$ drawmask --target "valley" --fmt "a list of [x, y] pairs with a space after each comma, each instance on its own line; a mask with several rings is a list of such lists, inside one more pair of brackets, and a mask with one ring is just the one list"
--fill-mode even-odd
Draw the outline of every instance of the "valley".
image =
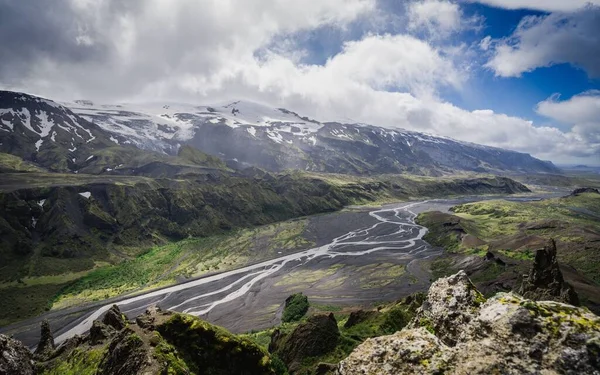
[[[452, 200], [438, 199], [426, 201], [387, 205], [379, 209], [354, 209], [343, 212], [314, 216], [286, 223], [273, 225], [257, 230], [244, 230], [246, 237], [255, 232], [255, 241], [245, 249], [237, 243], [236, 250], [209, 259], [215, 264], [226, 263], [237, 255], [242, 256], [265, 240], [264, 232], [277, 232], [277, 226], [296, 237], [290, 228], [304, 226], [303, 230], [296, 232], [302, 239], [295, 238], [293, 246], [289, 246], [289, 237], [281, 236], [281, 231], [272, 238], [272, 250], [255, 256], [252, 261], [273, 256], [274, 252], [279, 253], [272, 259], [237, 268], [235, 262], [223, 266], [223, 272], [211, 272], [205, 269], [206, 276], [154, 291], [137, 293], [131, 297], [122, 297], [99, 304], [51, 312], [36, 319], [2, 330], [33, 346], [38, 340], [38, 325], [41, 318], [49, 318], [58, 342], [88, 330], [92, 322], [114, 303], [118, 304], [123, 312], [131, 317], [137, 316], [149, 306], [157, 305], [164, 309], [184, 312], [195, 315], [236, 332], [267, 328], [277, 323], [281, 301], [294, 292], [303, 292], [319, 304], [330, 306], [366, 306], [383, 301], [393, 301], [412, 293], [425, 290], [431, 281], [426, 260], [441, 253], [441, 249], [432, 247], [422, 239], [427, 229], [413, 223], [417, 213], [443, 208], [462, 202], [483, 199], [475, 197]], [[107, 283], [118, 285], [132, 285], [116, 275], [102, 273], [94, 278], [93, 272], [80, 280], [83, 295]], [[174, 264], [184, 271], [186, 265], [171, 261], [164, 266]], [[176, 278], [180, 271], [176, 267], [169, 276]], [[136, 268], [145, 275], [153, 275], [149, 270]], [[199, 263], [193, 268], [196, 272], [207, 263]], [[66, 299], [75, 297], [67, 292]], [[533, 196], [521, 200], [539, 199]], [[106, 292], [100, 288], [99, 296]], [[191, 246], [190, 241], [181, 246]], [[237, 235], [233, 241], [241, 241]], [[148, 263], [161, 263], [154, 260]]]

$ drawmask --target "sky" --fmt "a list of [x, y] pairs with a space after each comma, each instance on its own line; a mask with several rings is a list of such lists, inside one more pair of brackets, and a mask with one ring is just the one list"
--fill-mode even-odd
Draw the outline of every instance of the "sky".
[[341, 120], [420, 131], [523, 152], [561, 164], [600, 165], [600, 0], [202, 0], [27, 0], [0, 0], [0, 89], [21, 91], [57, 100], [87, 99], [103, 103], [174, 101], [206, 105], [232, 100], [247, 100], [288, 109], [322, 121]]

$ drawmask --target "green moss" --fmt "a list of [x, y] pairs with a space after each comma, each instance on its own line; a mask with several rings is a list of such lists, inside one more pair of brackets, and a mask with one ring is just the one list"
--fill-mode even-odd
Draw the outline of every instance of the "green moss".
[[[179, 355], [176, 349], [171, 345], [165, 341], [159, 336], [159, 341], [154, 350], [154, 355], [156, 359], [161, 365], [161, 374], [172, 375], [178, 375], [191, 374], [192, 372], [186, 363]], [[154, 332], [158, 335], [160, 335], [158, 332]]]
[[176, 314], [165, 322], [157, 326], [157, 329], [168, 343], [178, 350], [179, 355], [191, 370], [197, 373], [215, 374], [234, 373], [255, 373], [268, 374], [273, 373], [271, 361], [267, 353], [253, 342], [243, 337], [238, 337], [219, 327], [212, 325], [193, 316], [182, 314]]
[[423, 317], [419, 319], [419, 326], [424, 328], [432, 334], [436, 335], [435, 334], [435, 328], [434, 330], [433, 324], [430, 319], [426, 318], [427, 317]]
[[298, 293], [291, 296], [287, 299], [282, 315], [282, 322], [289, 322], [298, 321], [305, 315], [309, 308], [309, 304], [307, 296], [303, 295], [302, 293]]
[[83, 349], [77, 348], [69, 354], [67, 358], [56, 363], [56, 364], [52, 369], [42, 372], [43, 375], [94, 375], [97, 373], [98, 367], [105, 353], [105, 349]]

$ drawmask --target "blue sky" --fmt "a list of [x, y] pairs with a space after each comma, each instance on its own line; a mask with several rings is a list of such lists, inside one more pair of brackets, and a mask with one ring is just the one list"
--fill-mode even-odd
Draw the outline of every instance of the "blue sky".
[[240, 99], [288, 109], [324, 121], [351, 121], [424, 132], [527, 153], [554, 162], [600, 165], [600, 0], [237, 0], [220, 1], [208, 0], [67, 0], [55, 1], [0, 2], [0, 88], [31, 93], [57, 100], [90, 99], [101, 103], [175, 101], [208, 104]]

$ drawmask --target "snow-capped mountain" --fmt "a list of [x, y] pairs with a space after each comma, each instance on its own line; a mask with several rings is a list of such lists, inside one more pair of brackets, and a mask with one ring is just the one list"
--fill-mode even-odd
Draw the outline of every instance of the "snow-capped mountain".
[[111, 143], [103, 130], [96, 125], [78, 116], [65, 107], [53, 101], [25, 94], [4, 91], [0, 91], [0, 152], [14, 154], [26, 160], [31, 160], [42, 166], [55, 170], [70, 170], [80, 161], [90, 158], [94, 150], [105, 148]]
[[139, 149], [159, 152], [165, 155], [176, 155], [183, 145], [190, 145], [204, 152], [225, 159], [230, 167], [238, 169], [255, 166], [274, 171], [293, 169], [326, 172], [363, 174], [404, 172], [433, 175], [456, 171], [501, 172], [560, 172], [552, 163], [539, 160], [527, 154], [458, 141], [448, 138], [402, 130], [393, 130], [369, 125], [327, 122], [323, 123], [282, 108], [273, 108], [246, 101], [237, 101], [216, 105], [196, 105], [176, 103], [160, 103], [103, 105], [83, 100], [61, 104], [24, 94], [1, 92], [0, 100], [0, 151], [17, 154], [25, 159], [36, 161], [46, 150], [61, 147], [68, 153], [69, 169], [82, 168], [76, 162], [83, 156], [72, 154], [85, 146], [84, 154], [91, 154], [90, 149], [97, 148], [135, 146]]
[[[296, 114], [282, 109], [275, 109], [263, 106], [255, 103], [239, 101], [217, 106], [199, 106], [177, 103], [162, 103], [107, 105], [95, 105], [92, 101], [81, 100], [70, 103], [62, 103], [83, 118], [98, 125], [112, 135], [112, 140], [119, 144], [132, 144], [140, 148], [156, 151], [161, 151], [169, 154], [176, 153], [177, 145], [186, 142], [193, 138], [196, 132], [196, 125], [204, 123], [221, 124], [232, 128], [243, 127], [251, 134], [255, 132], [255, 127], [270, 127], [275, 124], [290, 126], [280, 130], [308, 134], [319, 129], [322, 125], [315, 121], [300, 117]], [[275, 132], [271, 132], [272, 139], [277, 142], [279, 137]], [[294, 129], [289, 128], [293, 125]]]

